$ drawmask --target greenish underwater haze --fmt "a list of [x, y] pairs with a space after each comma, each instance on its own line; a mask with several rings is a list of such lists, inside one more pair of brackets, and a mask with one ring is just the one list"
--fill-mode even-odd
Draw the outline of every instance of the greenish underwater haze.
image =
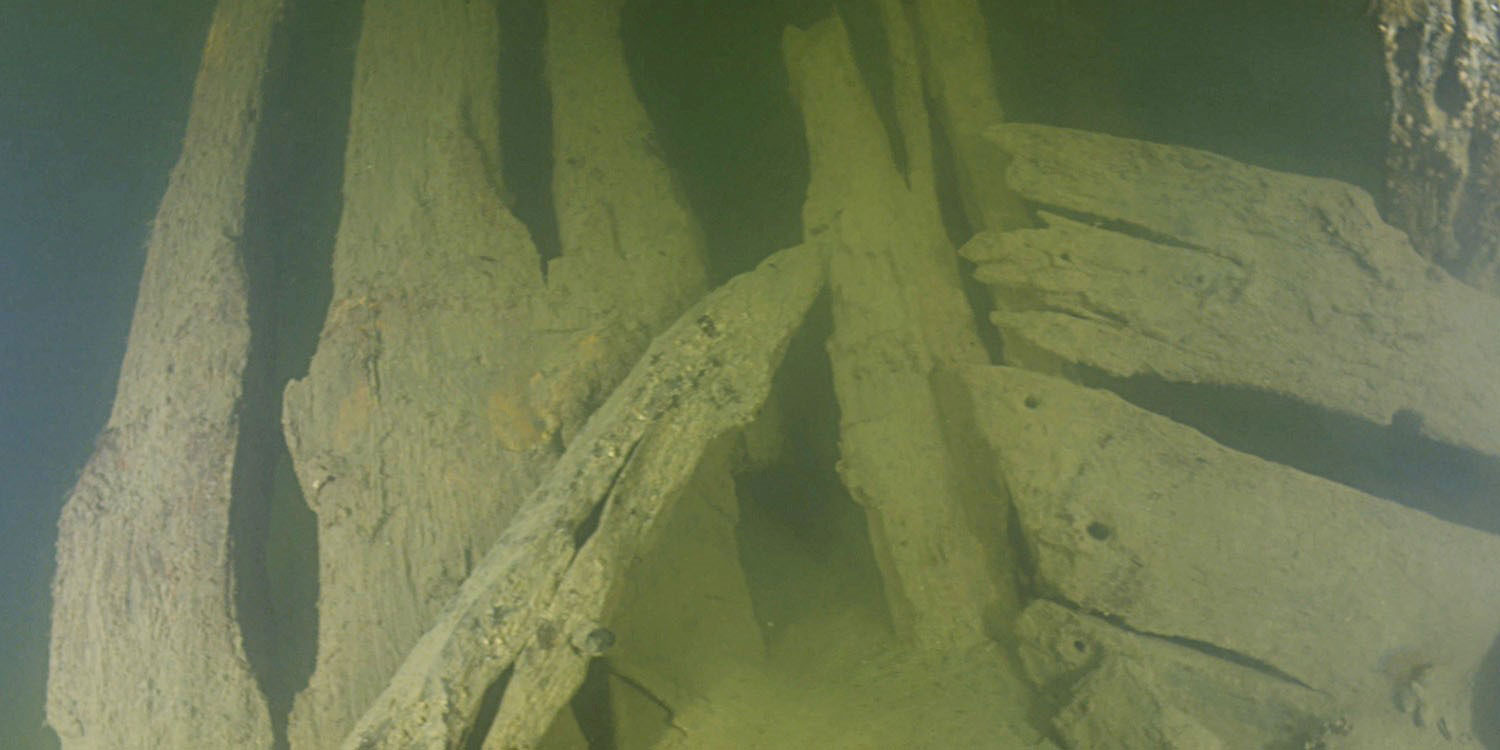
[[[42, 726], [53, 551], [59, 509], [109, 413], [152, 218], [178, 153], [201, 45], [215, 3], [162, 0], [0, 0], [0, 748], [56, 748], [56, 738]], [[1008, 119], [1065, 126], [1211, 150], [1258, 166], [1348, 181], [1379, 196], [1388, 108], [1379, 42], [1364, 0], [1228, 2], [1081, 0], [1038, 2], [980, 0], [988, 18], [998, 93]], [[656, 130], [656, 139], [706, 233], [715, 282], [752, 267], [766, 252], [799, 242], [802, 194], [779, 186], [807, 183], [807, 154], [779, 48], [783, 27], [842, 11], [878, 104], [889, 117], [889, 70], [882, 73], [871, 0], [627, 0], [622, 31], [634, 82]], [[257, 165], [258, 204], [249, 213], [250, 242], [268, 250], [277, 309], [259, 311], [278, 336], [272, 387], [302, 373], [327, 299], [326, 259], [336, 221], [350, 54], [358, 21], [358, 2], [339, 0], [289, 14], [287, 65], [268, 82], [268, 160]], [[306, 639], [316, 591], [314, 545], [297, 543], [312, 528], [284, 462], [261, 473], [270, 494], [267, 621], [247, 631], [247, 648], [261, 673], [282, 676], [263, 685], [281, 713], [311, 669], [312, 644], [277, 651], [273, 644]], [[824, 557], [831, 539], [862, 534], [855, 507], [840, 495], [806, 525], [811, 530], [783, 558], [747, 561], [745, 573], [758, 581], [797, 580], [809, 591], [758, 588], [757, 615], [770, 622], [792, 617], [826, 582], [783, 575], [776, 567]], [[549, 137], [546, 126], [506, 121], [503, 156], [518, 185], [546, 185]], [[535, 42], [512, 34], [504, 42], [516, 57], [497, 62], [519, 101], [538, 96]], [[557, 244], [545, 193], [515, 195], [514, 211], [531, 227], [543, 252]], [[818, 486], [833, 483], [833, 435], [814, 435], [801, 453], [817, 460], [793, 468]], [[802, 511], [769, 503], [751, 506], [741, 534], [754, 536]], [[542, 0], [500, 1], [513, 29], [538, 30]], [[826, 404], [794, 404], [786, 412], [820, 430], [833, 423]], [[744, 477], [744, 496], [786, 497], [775, 477]], [[852, 544], [836, 562], [856, 572], [873, 570], [865, 549]], [[809, 392], [832, 396], [822, 370], [805, 373]], [[875, 601], [878, 582], [859, 580]], [[809, 434], [808, 426], [788, 425], [789, 434]]]
[[59, 509], [109, 412], [143, 262], [149, 225], [178, 152], [202, 40], [213, 6], [211, 2], [64, 0], [6, 0], [0, 4], [0, 747], [22, 750], [56, 747], [57, 740], [42, 724], [53, 553]]

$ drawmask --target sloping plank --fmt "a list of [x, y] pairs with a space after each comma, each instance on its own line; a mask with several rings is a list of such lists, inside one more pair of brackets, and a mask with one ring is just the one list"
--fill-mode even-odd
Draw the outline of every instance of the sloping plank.
[[976, 276], [994, 289], [998, 310], [992, 315], [1017, 363], [1048, 369], [1058, 360], [1092, 366], [1117, 376], [1154, 375], [1171, 380], [1262, 389], [1385, 425], [1406, 409], [1426, 436], [1500, 457], [1500, 339], [1490, 327], [1500, 316], [1500, 302], [1453, 279], [1415, 254], [1400, 233], [1380, 221], [1368, 195], [1346, 184], [1259, 169], [1201, 151], [1033, 125], [1002, 125], [987, 132], [992, 145], [1012, 158], [1005, 178], [1013, 189], [1043, 209], [1044, 228], [978, 235], [962, 251], [980, 266]]
[[1464, 737], [1473, 715], [1471, 690], [1482, 662], [1500, 634], [1500, 591], [1489, 572], [1500, 566], [1500, 539], [1222, 446], [1189, 428], [1129, 404], [1112, 394], [1014, 368], [974, 368], [967, 373], [977, 416], [1018, 516], [1040, 594], [1135, 633], [1196, 644], [1283, 680], [1326, 693], [1369, 722], [1412, 725], [1417, 716], [1402, 716], [1391, 707], [1393, 694], [1418, 692], [1424, 726]]
[[[823, 285], [825, 257], [818, 246], [803, 245], [779, 253], [709, 295], [655, 340], [632, 372], [588, 422], [518, 516], [475, 569], [429, 631], [418, 642], [384, 692], [343, 743], [346, 748], [454, 747], [470, 728], [485, 690], [513, 663], [514, 668], [486, 747], [526, 747], [535, 742], [581, 682], [587, 661], [609, 644], [601, 628], [613, 589], [712, 441], [751, 422], [765, 399], [784, 348]], [[575, 537], [602, 503], [598, 526], [579, 547]]]

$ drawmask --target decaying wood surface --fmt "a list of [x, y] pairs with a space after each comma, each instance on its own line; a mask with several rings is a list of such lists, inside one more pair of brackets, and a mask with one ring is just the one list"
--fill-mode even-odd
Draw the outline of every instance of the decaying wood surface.
[[1500, 6], [1489, 0], [1381, 0], [1377, 3], [1391, 103], [1390, 141], [1388, 146], [1385, 212], [1391, 222], [1408, 233], [1417, 249], [1464, 281], [1493, 294], [1500, 293], [1500, 96]]
[[[1256, 717], [1229, 709], [1253, 694], [1262, 710], [1279, 703], [1281, 717], [1335, 711], [1352, 718], [1359, 739], [1388, 736], [1400, 741], [1350, 747], [1474, 747], [1461, 741], [1446, 745], [1434, 729], [1440, 722], [1455, 739], [1468, 735], [1476, 706], [1472, 681], [1482, 672], [1500, 621], [1500, 592], [1488, 578], [1468, 573], [1500, 566], [1500, 538], [1294, 469], [1224, 447], [1196, 430], [1139, 408], [1108, 392], [1015, 368], [981, 367], [966, 371], [977, 417], [1013, 500], [1042, 600], [1061, 604], [1130, 635], [1173, 639], [1219, 660], [1219, 667], [1192, 666], [1198, 678], [1173, 677], [1183, 666], [1158, 654], [1123, 655], [1166, 695], [1158, 702], [1184, 709], [1232, 747], [1276, 747], [1277, 713]], [[1145, 723], [1144, 713], [1130, 710], [1140, 689], [1107, 689], [1092, 697], [1091, 723], [1111, 715], [1121, 736]], [[1066, 671], [1043, 645], [1051, 635], [1031, 629], [1031, 658], [1049, 662], [1048, 675]], [[1419, 677], [1422, 696], [1399, 712], [1391, 709], [1391, 695]], [[1074, 747], [1099, 747], [1080, 736]], [[1186, 741], [1177, 747], [1212, 747]]]
[[[847, 84], [859, 78], [848, 33], [836, 17], [803, 29], [787, 29], [783, 49], [794, 95], [804, 119], [812, 168], [802, 220], [808, 235], [830, 245], [829, 281], [833, 330], [827, 344], [840, 418], [838, 474], [851, 496], [864, 510], [896, 630], [933, 652], [984, 641], [984, 609], [1008, 604], [1013, 597], [964, 508], [977, 501], [975, 485], [949, 462], [932, 459], [945, 453], [954, 434], [933, 387], [934, 376], [956, 365], [986, 362], [972, 313], [964, 301], [955, 251], [942, 228], [936, 195], [926, 189], [915, 161], [911, 186], [898, 168], [868, 91]], [[909, 103], [903, 128], [927, 133], [926, 116]], [[922, 140], [915, 132], [904, 132], [907, 139]]]
[[61, 514], [54, 585], [47, 718], [65, 748], [271, 747], [272, 719], [247, 657], [246, 633], [236, 615], [236, 547], [231, 533], [236, 455], [241, 445], [247, 382], [257, 380], [251, 357], [250, 284], [242, 251], [252, 158], [260, 132], [266, 72], [283, 3], [279, 0], [226, 0], [218, 5], [207, 33], [182, 150], [156, 215], [116, 397], [108, 423]]
[[610, 636], [604, 627], [613, 588], [692, 472], [706, 446], [717, 437], [748, 424], [763, 403], [787, 342], [824, 284], [824, 254], [817, 245], [803, 245], [775, 254], [754, 271], [732, 280], [693, 307], [653, 343], [637, 366], [587, 424], [514, 522], [507, 529], [410, 654], [388, 686], [344, 742], [345, 749], [453, 747], [470, 731], [485, 690], [513, 666], [486, 748], [532, 747], [581, 683], [587, 661], [607, 646]]
[[492, 4], [431, 0], [421, 3], [371, 3], [363, 9], [355, 62], [341, 218], [330, 267], [331, 302], [308, 373], [285, 388], [284, 421], [289, 454], [317, 524], [318, 598], [316, 665], [288, 717], [288, 743], [297, 748], [334, 748], [352, 729], [471, 570], [578, 433], [588, 415], [620, 381], [650, 341], [706, 291], [700, 232], [660, 155], [647, 148], [653, 129], [626, 73], [617, 0], [550, 1], [544, 59], [549, 108], [528, 118], [549, 123], [552, 189], [526, 188], [548, 196], [557, 236], [523, 222], [506, 196], [516, 191], [517, 165], [500, 158], [501, 126], [492, 118], [525, 102], [499, 75], [506, 16]]
[[1369, 195], [1347, 184], [1260, 169], [1206, 152], [1056, 128], [1012, 124], [990, 129], [991, 143], [1014, 158], [1005, 176], [1014, 191], [1043, 208], [1044, 228], [976, 235], [962, 250], [997, 296], [994, 320], [1004, 333], [1009, 358], [1027, 356], [1035, 369], [1048, 369], [1041, 359], [1081, 363], [1120, 377], [1155, 375], [1174, 382], [1214, 383], [1281, 394], [1383, 425], [1407, 411], [1426, 437], [1500, 456], [1500, 434], [1495, 428], [1500, 391], [1492, 374], [1500, 367], [1500, 345], [1475, 322], [1500, 318], [1500, 302], [1462, 284], [1413, 252], [1401, 234], [1380, 220]]

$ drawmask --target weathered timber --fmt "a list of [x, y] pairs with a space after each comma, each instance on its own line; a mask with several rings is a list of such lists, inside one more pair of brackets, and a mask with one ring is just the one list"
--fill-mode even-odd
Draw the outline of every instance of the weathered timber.
[[[587, 661], [606, 645], [603, 629], [615, 585], [714, 439], [750, 423], [769, 391], [771, 378], [788, 340], [823, 285], [825, 256], [817, 245], [806, 245], [781, 252], [707, 296], [653, 342], [639, 363], [586, 424], [520, 514], [504, 532], [408, 656], [383, 693], [344, 742], [346, 749], [454, 747], [470, 730], [485, 690], [508, 668], [514, 666], [485, 747], [531, 747], [580, 683]], [[585, 527], [596, 511], [599, 525], [590, 533]]]
[[[1500, 539], [1287, 467], [1231, 450], [1182, 425], [1134, 406], [1113, 394], [1014, 368], [975, 368], [967, 373], [977, 415], [1017, 514], [1039, 595], [1140, 637], [1167, 640], [1329, 697], [1305, 705], [1339, 710], [1364, 738], [1389, 738], [1393, 747], [1448, 747], [1444, 734], [1463, 747], [1477, 747], [1469, 728], [1476, 715], [1473, 689], [1500, 631], [1500, 591], [1483, 572], [1500, 565]], [[1225, 747], [1242, 747], [1238, 732], [1218, 728]], [[1132, 689], [1101, 692], [1127, 701]], [[1412, 694], [1398, 706], [1392, 700], [1404, 692]]]
[[1500, 6], [1490, 0], [1377, 0], [1385, 67], [1391, 95], [1385, 210], [1391, 222], [1408, 233], [1417, 249], [1467, 283], [1493, 294], [1500, 294], [1500, 144], [1500, 44]]
[[1300, 742], [1337, 729], [1341, 710], [1333, 696], [1235, 662], [1192, 644], [1135, 632], [1095, 615], [1046, 598], [1030, 602], [1016, 624], [1019, 656], [1029, 679], [1045, 694], [1055, 698], [1057, 708], [1049, 724], [1070, 747], [1095, 748], [1179, 747], [1200, 750], [1260, 750], [1267, 747], [1304, 747]]
[[975, 275], [994, 290], [997, 309], [991, 317], [1003, 333], [1009, 360], [1045, 370], [1076, 362], [1121, 378], [1146, 374], [1171, 381], [1241, 387], [1271, 392], [1385, 426], [1403, 411], [1425, 436], [1498, 457], [1500, 449], [1500, 342], [1482, 323], [1500, 319], [1500, 302], [1457, 281], [1413, 252], [1401, 233], [1381, 222], [1368, 195], [1343, 183], [1264, 170], [1201, 151], [1041, 126], [1004, 124], [988, 131], [993, 145], [1013, 158], [1005, 177], [1012, 188], [1042, 209], [1043, 228], [979, 234], [962, 251], [979, 266]]
[[546, 66], [553, 145], [552, 200], [561, 254], [545, 262], [528, 228], [510, 210], [499, 143], [501, 16], [493, 5], [442, 0], [427, 3], [373, 2], [364, 8], [354, 82], [342, 219], [333, 254], [333, 299], [309, 374], [286, 389], [286, 435], [301, 486], [317, 518], [320, 571], [317, 665], [307, 687], [297, 698], [289, 727], [293, 748], [315, 750], [333, 746], [349, 732], [419, 638], [602, 399], [620, 380], [650, 340], [703, 292], [700, 234], [651, 142], [651, 129], [628, 78], [618, 33], [618, 3], [608, 0], [550, 2]]
[[946, 455], [953, 422], [944, 415], [933, 378], [948, 367], [987, 361], [957, 275], [957, 256], [942, 227], [934, 198], [917, 179], [910, 186], [893, 161], [890, 142], [856, 68], [845, 28], [835, 16], [803, 31], [791, 27], [784, 33], [784, 55], [808, 136], [812, 178], [803, 212], [807, 237], [830, 244], [830, 286], [834, 331], [827, 344], [840, 416], [839, 475], [855, 501], [864, 507], [875, 554], [886, 584], [887, 599], [898, 630], [925, 648], [940, 650], [983, 641], [983, 611], [1012, 604], [1007, 576], [992, 563], [997, 556], [982, 539], [1004, 539], [999, 529], [975, 529], [967, 510], [982, 492]]
[[248, 181], [273, 37], [284, 4], [278, 0], [224, 0], [216, 10], [208, 30], [182, 150], [155, 219], [114, 405], [107, 425], [62, 512], [58, 537], [47, 718], [67, 749], [270, 748], [273, 742], [268, 707], [247, 661], [237, 609], [230, 529], [232, 482], [249, 362], [251, 332], [245, 262], [242, 252]]
[[977, 0], [922, 0], [911, 4], [882, 0], [882, 10], [887, 14], [887, 28], [896, 26], [889, 7], [915, 8], [917, 34], [926, 96], [932, 103], [933, 119], [952, 150], [954, 175], [968, 224], [975, 229], [998, 229], [1023, 225], [1025, 218], [1024, 207], [1001, 180], [990, 179], [998, 170], [994, 152], [984, 144], [983, 130], [1004, 120], [992, 71], [993, 63], [988, 42], [986, 21]]

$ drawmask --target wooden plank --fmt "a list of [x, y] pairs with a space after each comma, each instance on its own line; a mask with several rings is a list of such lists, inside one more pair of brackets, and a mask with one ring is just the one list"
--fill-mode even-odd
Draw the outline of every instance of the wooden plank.
[[1055, 371], [1058, 361], [1083, 364], [1120, 377], [1151, 375], [1174, 381], [1245, 387], [1283, 395], [1385, 425], [1403, 411], [1425, 436], [1500, 457], [1500, 340], [1490, 328], [1500, 317], [1500, 302], [1455, 280], [1415, 254], [1400, 233], [1381, 222], [1368, 195], [1342, 183], [1268, 171], [1199, 151], [1035, 125], [1002, 125], [989, 130], [990, 142], [1012, 159], [1005, 177], [1013, 189], [1042, 209], [1043, 228], [977, 235], [963, 250], [996, 296], [995, 320], [1016, 363]]
[[[342, 745], [354, 749], [456, 746], [470, 729], [485, 690], [508, 668], [515, 667], [485, 747], [531, 747], [577, 688], [587, 662], [608, 638], [601, 632], [613, 588], [691, 473], [709, 442], [749, 423], [765, 400], [786, 344], [824, 284], [824, 254], [817, 245], [804, 245], [781, 252], [707, 296], [654, 341], [632, 372], [591, 418], [512, 525], [507, 528]], [[602, 503], [598, 526], [580, 546], [575, 540]]]
[[[968, 371], [977, 417], [1017, 512], [1039, 595], [1140, 636], [1187, 644], [1230, 663], [1329, 695], [1364, 727], [1398, 733], [1423, 725], [1391, 746], [1422, 747], [1434, 741], [1439, 724], [1454, 737], [1464, 737], [1474, 716], [1472, 688], [1500, 631], [1500, 591], [1485, 572], [1500, 566], [1500, 539], [1220, 445], [1188, 427], [1134, 406], [1111, 394], [1016, 368], [992, 367]], [[1392, 696], [1404, 691], [1418, 693], [1400, 712], [1392, 709]]]
[[274, 36], [284, 9], [282, 0], [225, 0], [218, 5], [207, 33], [182, 150], [153, 224], [116, 398], [107, 426], [61, 513], [53, 601], [47, 717], [65, 748], [271, 748], [274, 739], [268, 708], [247, 657], [236, 592], [234, 551], [254, 542], [230, 539], [234, 463], [241, 445], [247, 383], [258, 379], [250, 354], [251, 313], [243, 246], [248, 187]]

